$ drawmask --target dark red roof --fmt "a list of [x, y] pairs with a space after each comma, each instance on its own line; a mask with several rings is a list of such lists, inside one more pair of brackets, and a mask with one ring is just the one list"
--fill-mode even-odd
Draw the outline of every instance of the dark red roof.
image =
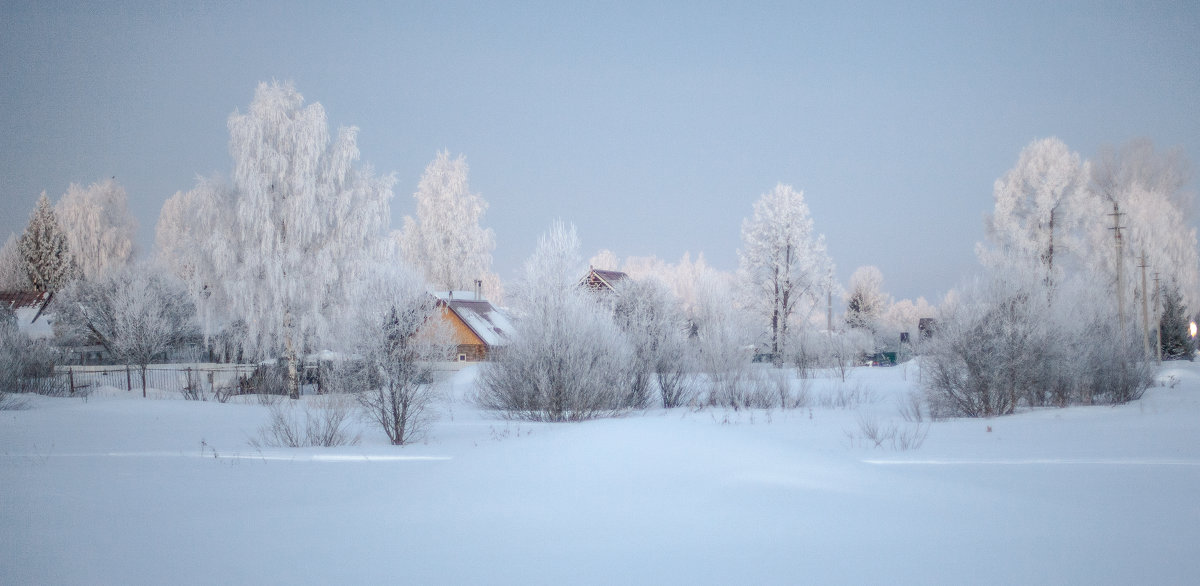
[[47, 293], [34, 291], [0, 291], [0, 303], [9, 309], [14, 310], [25, 307], [40, 307], [47, 299]]

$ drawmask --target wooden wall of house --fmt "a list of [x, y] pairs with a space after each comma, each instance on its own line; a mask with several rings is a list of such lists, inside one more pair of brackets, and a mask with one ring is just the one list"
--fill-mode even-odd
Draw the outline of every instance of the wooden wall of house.
[[451, 336], [453, 341], [457, 346], [455, 354], [449, 360], [458, 361], [461, 355], [467, 361], [482, 361], [487, 359], [487, 347], [483, 340], [472, 331], [455, 313], [442, 306], [442, 318], [451, 326]]

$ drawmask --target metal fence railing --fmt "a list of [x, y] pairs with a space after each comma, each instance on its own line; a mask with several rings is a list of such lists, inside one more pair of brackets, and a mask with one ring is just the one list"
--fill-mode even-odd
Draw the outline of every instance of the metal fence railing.
[[[239, 364], [195, 364], [191, 365], [153, 365], [146, 369], [144, 388], [170, 392], [192, 393], [198, 395], [215, 395], [222, 390], [236, 394], [246, 386], [246, 381], [251, 380], [255, 372], [255, 365]], [[72, 395], [106, 386], [129, 391], [143, 390], [142, 372], [137, 366], [69, 366], [56, 369], [55, 378], [57, 384], [63, 386]]]

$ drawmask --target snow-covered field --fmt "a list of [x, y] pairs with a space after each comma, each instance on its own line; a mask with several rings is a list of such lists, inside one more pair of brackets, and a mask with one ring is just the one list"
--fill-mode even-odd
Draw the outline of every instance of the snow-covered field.
[[[263, 405], [181, 401], [176, 394], [143, 400], [139, 393], [106, 389], [81, 399], [31, 397], [27, 411], [0, 411], [0, 584], [406, 583], [411, 584], [787, 584], [810, 583], [1184, 584], [1200, 577], [1200, 366], [1170, 363], [1141, 401], [1122, 406], [1037, 410], [999, 419], [930, 422], [919, 450], [876, 448], [862, 436], [862, 420], [916, 431], [898, 415], [897, 403], [916, 385], [917, 368], [909, 366], [855, 370], [846, 384], [831, 378], [812, 382], [813, 407], [789, 411], [655, 410], [580, 424], [513, 423], [476, 410], [463, 398], [473, 390], [475, 368], [456, 373], [443, 414], [424, 444], [398, 448], [387, 445], [382, 432], [362, 422], [360, 446], [322, 449], [255, 449], [248, 441], [268, 419]], [[848, 410], [815, 405], [841, 388], [875, 396], [873, 401]]]

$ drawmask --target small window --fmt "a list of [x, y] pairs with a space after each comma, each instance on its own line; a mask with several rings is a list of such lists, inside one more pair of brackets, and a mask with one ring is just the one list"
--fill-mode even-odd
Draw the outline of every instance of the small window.
[[458, 356], [458, 360], [459, 362], [463, 362], [467, 360], [467, 358], [466, 354], [460, 353]]

